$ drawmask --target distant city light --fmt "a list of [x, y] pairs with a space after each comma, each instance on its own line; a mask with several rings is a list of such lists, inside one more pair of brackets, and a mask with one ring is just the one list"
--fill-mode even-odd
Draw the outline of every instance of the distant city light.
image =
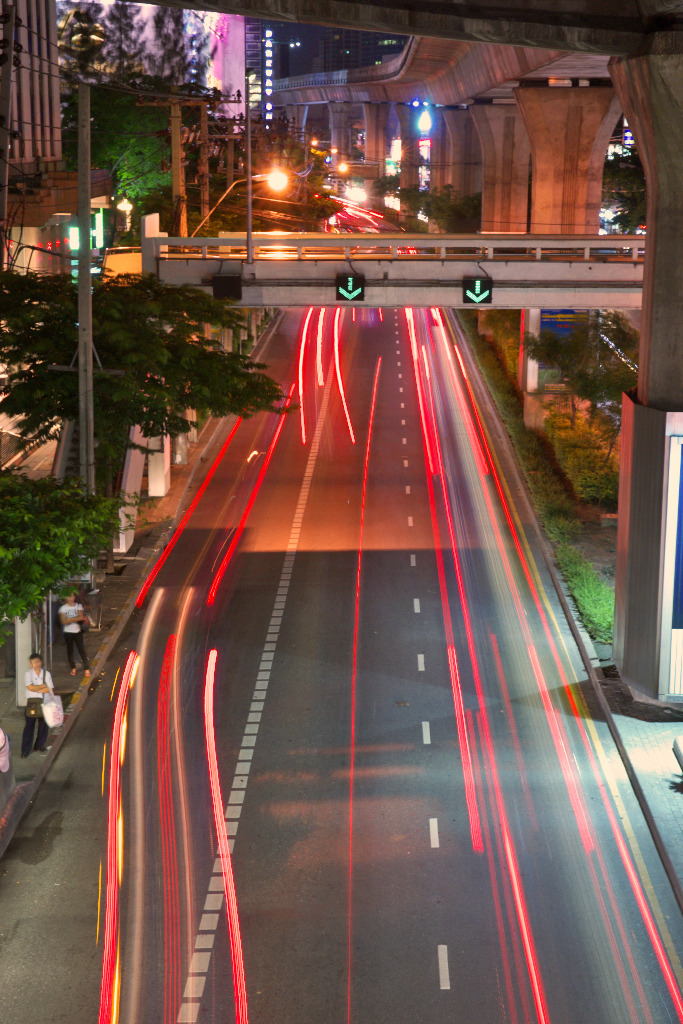
[[418, 127], [421, 132], [428, 133], [432, 127], [432, 119], [428, 110], [424, 110], [421, 114], [418, 120]]
[[347, 172], [349, 168], [347, 163], [343, 161], [338, 164], [337, 170], [341, 173], [343, 174]]
[[420, 102], [418, 99], [414, 99], [412, 102], [412, 106], [416, 108], [420, 106]]
[[272, 38], [273, 34], [272, 30], [266, 30], [265, 35], [266, 39]]

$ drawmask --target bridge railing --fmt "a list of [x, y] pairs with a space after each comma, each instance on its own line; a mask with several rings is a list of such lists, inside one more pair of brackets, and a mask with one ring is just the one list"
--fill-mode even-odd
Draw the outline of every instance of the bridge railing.
[[[645, 250], [645, 235], [527, 235], [498, 234], [444, 235], [371, 233], [338, 235], [325, 233], [289, 233], [272, 232], [253, 234], [253, 251], [255, 260], [389, 260], [413, 261], [418, 260], [508, 261], [615, 262], [642, 262]], [[158, 259], [244, 260], [246, 256], [246, 236], [244, 232], [222, 234], [215, 238], [150, 237], [146, 239], [149, 254]]]

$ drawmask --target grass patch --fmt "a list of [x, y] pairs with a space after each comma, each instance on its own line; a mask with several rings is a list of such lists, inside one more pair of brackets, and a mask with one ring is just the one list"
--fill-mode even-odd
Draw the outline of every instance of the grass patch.
[[601, 578], [593, 566], [572, 543], [580, 534], [582, 527], [575, 514], [575, 500], [563, 475], [561, 464], [548, 440], [524, 427], [522, 395], [507, 373], [495, 349], [480, 336], [477, 329], [477, 313], [459, 310], [456, 314], [460, 320], [489, 391], [512, 443], [532, 497], [536, 511], [547, 535], [554, 547], [555, 557], [587, 631], [595, 641], [611, 644], [614, 604], [614, 589]]

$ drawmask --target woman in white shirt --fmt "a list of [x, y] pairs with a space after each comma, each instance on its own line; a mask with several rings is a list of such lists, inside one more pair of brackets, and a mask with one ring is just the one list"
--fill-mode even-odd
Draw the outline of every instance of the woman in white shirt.
[[74, 645], [76, 646], [80, 655], [86, 677], [90, 676], [89, 662], [84, 647], [81, 623], [88, 622], [83, 607], [77, 600], [77, 595], [74, 591], [65, 599], [65, 603], [59, 608], [59, 616], [63, 631], [72, 677], [76, 674], [74, 654]]
[[[44, 669], [41, 655], [32, 652], [29, 659], [30, 669], [25, 672], [26, 699], [34, 699], [39, 697], [44, 701], [45, 694], [53, 692], [53, 684], [50, 672]], [[47, 753], [46, 744], [49, 730], [44, 718], [34, 718], [25, 716], [26, 723], [22, 735], [21, 758], [28, 757], [33, 749], [43, 754]], [[38, 723], [38, 730], [35, 747], [33, 743], [36, 722]]]

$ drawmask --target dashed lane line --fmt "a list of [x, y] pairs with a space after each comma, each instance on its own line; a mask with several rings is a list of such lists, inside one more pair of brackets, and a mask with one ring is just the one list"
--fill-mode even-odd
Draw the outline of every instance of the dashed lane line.
[[[329, 374], [295, 512], [272, 613], [262, 653], [251, 703], [225, 811], [226, 827], [230, 851], [233, 850], [253, 756], [282, 619], [290, 584], [295, 555], [298, 547], [301, 527], [320, 446], [320, 438], [325, 420], [333, 376]], [[223, 878], [220, 857], [215, 860], [195, 941], [195, 948], [190, 964], [185, 988], [177, 1019], [178, 1024], [196, 1024], [215, 939], [215, 933], [223, 906]]]

